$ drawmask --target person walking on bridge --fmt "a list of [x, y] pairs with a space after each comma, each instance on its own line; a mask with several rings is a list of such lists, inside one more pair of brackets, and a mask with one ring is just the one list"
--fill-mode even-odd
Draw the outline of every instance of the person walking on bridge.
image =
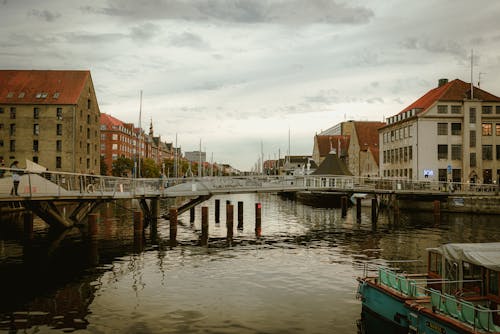
[[10, 194], [15, 196], [19, 196], [18, 192], [18, 188], [20, 181], [21, 177], [21, 173], [19, 168], [18, 165], [18, 161], [16, 160], [10, 165], [12, 176], [13, 182], [13, 186], [11, 190]]

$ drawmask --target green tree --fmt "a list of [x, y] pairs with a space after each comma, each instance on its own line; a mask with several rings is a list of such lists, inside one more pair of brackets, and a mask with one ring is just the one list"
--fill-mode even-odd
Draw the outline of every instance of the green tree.
[[108, 171], [108, 167], [106, 163], [105, 162], [104, 156], [101, 155], [100, 160], [100, 175], [107, 175]]
[[133, 168], [134, 164], [132, 160], [123, 156], [120, 156], [117, 160], [113, 161], [112, 166], [112, 175], [117, 176], [124, 176], [131, 175]]
[[155, 163], [155, 161], [149, 158], [145, 158], [147, 159], [141, 160], [141, 173], [142, 177], [147, 178], [158, 178], [160, 175], [160, 170], [159, 166]]

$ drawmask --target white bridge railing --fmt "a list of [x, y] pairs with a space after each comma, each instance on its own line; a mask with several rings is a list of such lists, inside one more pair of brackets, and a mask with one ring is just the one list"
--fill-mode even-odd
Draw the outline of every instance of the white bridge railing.
[[492, 184], [451, 183], [432, 181], [416, 181], [404, 179], [371, 178], [351, 176], [263, 176], [259, 175], [245, 176], [238, 176], [175, 178], [128, 178], [46, 171], [40, 172], [2, 168], [0, 172], [0, 199], [12, 198], [11, 191], [14, 185], [12, 173], [20, 174], [20, 181], [18, 187], [18, 196], [31, 198], [40, 197], [57, 197], [61, 198], [106, 196], [116, 198], [131, 198], [143, 196], [157, 196], [168, 197], [210, 195], [228, 193], [291, 191], [309, 190], [320, 191], [379, 192], [416, 193], [448, 193], [476, 195], [498, 195], [498, 185]]

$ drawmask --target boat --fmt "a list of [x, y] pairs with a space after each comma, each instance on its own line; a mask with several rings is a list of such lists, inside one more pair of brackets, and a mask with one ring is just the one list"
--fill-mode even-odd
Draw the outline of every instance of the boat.
[[363, 312], [368, 312], [387, 321], [396, 326], [403, 332], [411, 334], [462, 334], [485, 333], [500, 333], [500, 243], [451, 243], [435, 248], [428, 249], [427, 273], [409, 273], [387, 266], [378, 266], [375, 275], [370, 275], [367, 268], [364, 276], [358, 278], [358, 291], [357, 296], [362, 302]]

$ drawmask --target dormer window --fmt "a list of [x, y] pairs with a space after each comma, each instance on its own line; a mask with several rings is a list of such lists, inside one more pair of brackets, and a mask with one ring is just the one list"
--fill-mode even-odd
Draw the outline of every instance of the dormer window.
[[18, 98], [24, 98], [25, 97], [25, 93], [24, 92], [20, 92], [22, 93], [19, 93]]
[[53, 96], [53, 99], [58, 99], [60, 95], [60, 93], [59, 92], [55, 92]]
[[7, 98], [12, 98], [14, 96], [14, 92], [10, 92], [7, 94]]

